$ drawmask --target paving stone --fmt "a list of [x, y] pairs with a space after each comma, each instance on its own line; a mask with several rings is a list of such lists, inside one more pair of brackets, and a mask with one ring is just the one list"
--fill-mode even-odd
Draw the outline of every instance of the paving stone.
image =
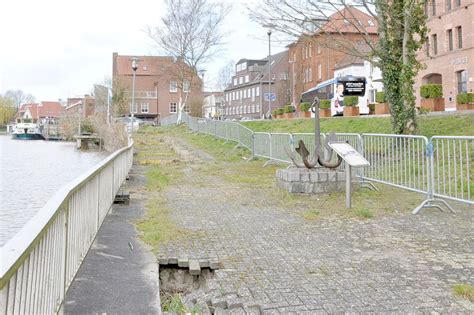
[[201, 269], [198, 260], [190, 259], [189, 262], [189, 271], [191, 275], [200, 275], [201, 273]]
[[[181, 228], [190, 232], [190, 236], [176, 239], [162, 245], [160, 251], [170, 257], [219, 257], [225, 264], [225, 269], [216, 270], [212, 279], [207, 282], [207, 289], [213, 293], [206, 297], [224, 311], [228, 308], [225, 292], [236, 292], [247, 313], [251, 304], [256, 305], [255, 314], [266, 313], [326, 314], [339, 313], [361, 314], [412, 313], [432, 312], [464, 314], [472, 313], [470, 302], [452, 296], [452, 284], [473, 282], [474, 256], [472, 224], [472, 209], [460, 208], [455, 216], [429, 209], [414, 217], [408, 209], [364, 220], [341, 216], [328, 216], [309, 223], [299, 215], [303, 210], [295, 203], [276, 204], [273, 199], [275, 188], [231, 182], [218, 175], [196, 169], [190, 174], [183, 174], [184, 178], [177, 187], [173, 185], [161, 192], [170, 210], [170, 218]], [[345, 186], [343, 175], [330, 175], [336, 188], [344, 190]], [[215, 162], [203, 162], [199, 166], [213, 168]], [[291, 176], [292, 172], [278, 172], [282, 177]], [[277, 181], [278, 188], [284, 186], [292, 183]], [[317, 180], [326, 178], [328, 173], [320, 173]], [[309, 186], [304, 185], [297, 190], [307, 190]], [[322, 186], [315, 185], [312, 189], [317, 190]], [[200, 231], [198, 236], [193, 235], [193, 231]], [[309, 180], [317, 177], [310, 173]], [[183, 162], [183, 168], [190, 167]]]
[[186, 258], [178, 258], [178, 262], [177, 263], [179, 267], [181, 267], [185, 268], [189, 267], [189, 260]]

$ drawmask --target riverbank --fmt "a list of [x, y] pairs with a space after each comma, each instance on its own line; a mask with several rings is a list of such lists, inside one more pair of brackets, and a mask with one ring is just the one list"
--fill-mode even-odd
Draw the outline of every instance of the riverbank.
[[250, 152], [209, 136], [189, 133], [184, 126], [141, 130], [135, 137], [138, 153], [135, 161], [146, 168], [148, 201], [145, 217], [137, 223], [141, 238], [152, 247], [159, 261], [182, 257], [189, 259], [218, 259], [223, 265], [207, 283], [206, 287], [193, 292], [185, 292], [172, 298], [179, 309], [202, 309], [251, 308], [257, 312], [402, 312], [468, 312], [474, 310], [473, 303], [455, 294], [453, 286], [468, 283], [474, 257], [469, 236], [472, 219], [472, 208], [456, 204], [457, 216], [430, 209], [417, 216], [411, 215], [411, 210], [423, 200], [423, 195], [378, 184], [380, 191], [358, 190], [353, 194], [353, 209], [344, 209], [344, 194], [311, 195], [291, 195], [275, 188], [275, 174], [277, 166], [262, 167], [262, 160], [247, 161]]

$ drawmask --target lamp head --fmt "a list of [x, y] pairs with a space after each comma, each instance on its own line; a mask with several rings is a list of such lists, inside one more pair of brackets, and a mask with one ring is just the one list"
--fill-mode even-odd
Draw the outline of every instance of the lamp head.
[[138, 69], [138, 65], [137, 58], [133, 58], [132, 61], [132, 67], [133, 71], [136, 71]]

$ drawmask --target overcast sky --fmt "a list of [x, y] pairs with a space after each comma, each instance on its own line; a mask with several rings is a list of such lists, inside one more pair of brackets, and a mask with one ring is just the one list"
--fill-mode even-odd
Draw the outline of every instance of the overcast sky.
[[[154, 26], [158, 25], [160, 18], [165, 11], [165, 0], [78, 0], [74, 1], [56, 0], [1, 0], [0, 5], [0, 28], [2, 44], [0, 50], [0, 94], [9, 89], [19, 89], [34, 95], [38, 101], [55, 100], [90, 93], [94, 83], [100, 83], [112, 75], [112, 52], [127, 55], [158, 55], [157, 49], [143, 31], [146, 25]], [[226, 39], [225, 51], [211, 64], [206, 67], [206, 89], [214, 89], [219, 69], [230, 60], [237, 61], [241, 58], [265, 58], [268, 53], [268, 46], [266, 30], [257, 24], [249, 20], [246, 5], [254, 6], [260, 0], [237, 0], [225, 2], [233, 5], [225, 26], [230, 33]], [[284, 50], [284, 45], [274, 44], [272, 48], [272, 54]]]

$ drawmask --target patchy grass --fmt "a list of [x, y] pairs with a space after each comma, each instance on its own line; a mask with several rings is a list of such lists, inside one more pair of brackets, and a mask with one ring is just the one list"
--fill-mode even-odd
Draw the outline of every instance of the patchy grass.
[[312, 209], [310, 210], [305, 211], [302, 213], [302, 217], [306, 220], [310, 221], [317, 220], [319, 217], [320, 219], [320, 212], [317, 210]]
[[359, 209], [355, 212], [357, 216], [363, 218], [368, 219], [373, 217], [375, 215], [370, 210], [366, 208], [361, 208], [363, 209]]
[[144, 218], [136, 222], [137, 228], [143, 241], [150, 245], [155, 253], [158, 253], [160, 245], [170, 241], [186, 234], [186, 231], [179, 229], [175, 223], [170, 219], [170, 209], [165, 206], [163, 200], [154, 197], [153, 199], [148, 201], [146, 206], [147, 210]]
[[470, 301], [474, 301], [474, 286], [467, 284], [457, 284], [452, 286], [454, 295], [461, 297]]
[[186, 236], [187, 232], [177, 227], [176, 223], [171, 220], [170, 215], [170, 209], [166, 206], [166, 202], [160, 193], [169, 185], [177, 183], [182, 176], [182, 172], [176, 155], [163, 140], [160, 136], [163, 132], [158, 129], [145, 128], [135, 134], [135, 145], [138, 151], [138, 154], [135, 159], [139, 165], [145, 165], [145, 175], [147, 179], [146, 187], [148, 199], [146, 203], [146, 213], [144, 218], [136, 222], [136, 226], [143, 241], [150, 245], [156, 254], [159, 250], [160, 245], [182, 236]]
[[186, 307], [182, 301], [181, 294], [177, 293], [169, 293], [161, 291], [161, 307], [163, 312], [173, 313], [176, 314], [183, 314], [188, 313], [188, 311]]
[[[453, 135], [464, 136], [473, 135], [474, 115], [469, 114], [463, 115], [427, 116], [418, 116], [418, 128], [416, 134], [422, 135], [429, 137], [436, 135]], [[343, 117], [321, 118], [321, 132], [357, 133], [382, 133], [389, 134], [393, 133], [390, 117], [372, 117], [359, 117], [353, 118]], [[314, 132], [314, 121], [311, 119], [281, 119], [283, 120], [259, 121], [253, 121], [245, 122], [242, 124], [254, 131], [263, 132], [311, 133]]]

